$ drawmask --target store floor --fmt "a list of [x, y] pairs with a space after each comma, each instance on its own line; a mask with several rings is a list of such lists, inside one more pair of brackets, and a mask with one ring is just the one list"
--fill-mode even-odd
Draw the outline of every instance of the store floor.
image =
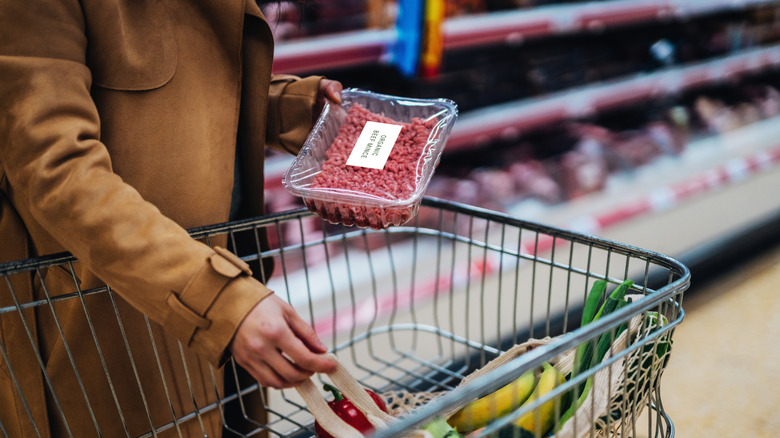
[[685, 319], [675, 332], [673, 355], [662, 381], [662, 396], [665, 408], [675, 424], [677, 438], [717, 437], [744, 437], [759, 438], [780, 436], [780, 244], [736, 268], [698, 285], [695, 281], [684, 299]]

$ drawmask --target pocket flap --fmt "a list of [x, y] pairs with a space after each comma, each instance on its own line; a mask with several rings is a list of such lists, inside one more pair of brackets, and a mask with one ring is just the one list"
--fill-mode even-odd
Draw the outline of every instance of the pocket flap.
[[148, 0], [122, 0], [116, 1], [96, 0], [94, 7], [85, 8], [88, 40], [87, 58], [93, 74], [93, 84], [105, 88], [119, 90], [147, 90], [160, 87], [171, 79], [176, 69], [176, 45], [168, 11], [162, 1]]

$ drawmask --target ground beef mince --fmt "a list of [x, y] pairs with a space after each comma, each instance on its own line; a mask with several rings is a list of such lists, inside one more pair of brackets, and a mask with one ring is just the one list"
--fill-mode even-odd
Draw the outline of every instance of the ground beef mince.
[[[356, 103], [348, 110], [345, 121], [326, 153], [326, 159], [311, 185], [313, 189], [323, 189], [327, 191], [365, 195], [367, 199], [366, 205], [349, 205], [344, 203], [310, 198], [305, 200], [308, 208], [330, 222], [376, 229], [384, 229], [391, 225], [401, 225], [414, 216], [419, 208], [419, 201], [404, 205], [383, 206], [382, 201], [408, 200], [414, 194], [422, 180], [422, 156], [426, 153], [425, 148], [436, 120], [412, 119], [411, 123], [401, 123], [383, 115], [374, 113]], [[347, 165], [347, 161], [367, 121], [398, 124], [403, 127], [383, 169], [376, 169]]]

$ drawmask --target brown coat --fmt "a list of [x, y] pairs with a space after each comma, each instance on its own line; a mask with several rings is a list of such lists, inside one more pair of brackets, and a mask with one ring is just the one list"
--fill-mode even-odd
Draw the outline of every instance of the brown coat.
[[[246, 214], [261, 214], [264, 149], [266, 145], [296, 152], [310, 128], [318, 79], [271, 75], [273, 41], [267, 23], [253, 0], [0, 0], [0, 263], [68, 250], [81, 261], [75, 265], [78, 284], [60, 267], [14, 282], [15, 299], [26, 302], [107, 283], [117, 295], [103, 294], [85, 299], [88, 320], [78, 299], [23, 313], [57, 397], [54, 402], [19, 315], [0, 313], [0, 345], [9, 356], [7, 364], [0, 354], [0, 424], [12, 436], [59, 436], [67, 425], [74, 436], [120, 436], [141, 434], [172, 420], [171, 408], [179, 415], [192, 411], [192, 400], [213, 401], [214, 382], [208, 365], [220, 366], [235, 330], [250, 308], [269, 293], [238, 261], [190, 238], [184, 229], [228, 220], [236, 147], [240, 154]], [[196, 394], [183, 387], [183, 364], [174, 338], [181, 340]], [[0, 285], [0, 308], [15, 305], [4, 279]], [[210, 436], [218, 435], [215, 414], [203, 419]], [[149, 348], [152, 337], [163, 356], [159, 360]], [[130, 362], [121, 329], [125, 330], [134, 361]], [[75, 358], [80, 381], [72, 370], [71, 357]], [[115, 391], [107, 390], [106, 368]], [[22, 388], [8, 379], [11, 370]], [[124, 326], [118, 327], [115, 306]], [[154, 322], [148, 327], [142, 313]], [[53, 316], [61, 323], [62, 336]]]

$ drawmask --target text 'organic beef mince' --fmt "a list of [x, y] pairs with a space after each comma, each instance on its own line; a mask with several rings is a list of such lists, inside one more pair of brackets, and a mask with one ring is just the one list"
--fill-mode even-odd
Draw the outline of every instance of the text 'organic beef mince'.
[[[408, 199], [417, 189], [421, 178], [418, 168], [422, 154], [436, 120], [425, 121], [415, 117], [411, 123], [399, 123], [383, 115], [373, 113], [354, 103], [347, 113], [346, 120], [339, 130], [338, 135], [326, 153], [327, 160], [322, 164], [322, 171], [313, 179], [312, 188], [325, 188], [365, 194], [391, 200]], [[369, 207], [315, 200], [309, 200], [306, 206], [331, 222], [363, 227], [384, 228], [390, 224], [402, 224], [413, 216], [413, 206], [390, 208]], [[377, 169], [346, 164], [367, 121], [401, 125], [401, 131], [383, 168]]]

